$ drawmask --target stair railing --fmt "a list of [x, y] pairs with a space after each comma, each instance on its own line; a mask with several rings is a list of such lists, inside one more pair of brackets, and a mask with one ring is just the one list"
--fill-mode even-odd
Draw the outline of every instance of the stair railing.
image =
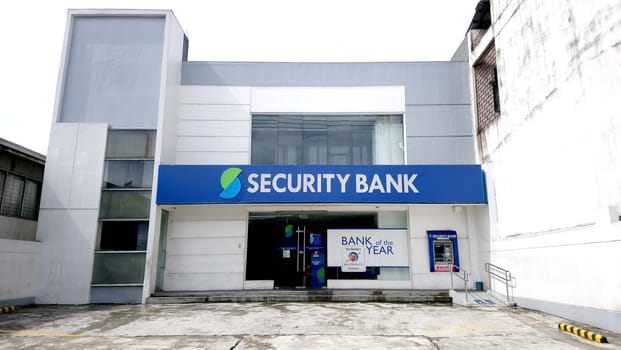
[[505, 284], [507, 301], [508, 304], [512, 302], [510, 301], [509, 288], [509, 282], [513, 279], [510, 271], [502, 268], [496, 265], [489, 263], [485, 263], [485, 270], [488, 274], [490, 288], [491, 288], [492, 278], [500, 281]]
[[468, 282], [470, 278], [470, 273], [464, 269], [459, 267], [459, 266], [453, 264], [449, 264], [450, 277], [451, 285], [451, 290], [454, 290], [454, 284], [453, 275], [457, 276], [460, 279], [464, 281], [464, 283], [465, 301], [468, 302]]

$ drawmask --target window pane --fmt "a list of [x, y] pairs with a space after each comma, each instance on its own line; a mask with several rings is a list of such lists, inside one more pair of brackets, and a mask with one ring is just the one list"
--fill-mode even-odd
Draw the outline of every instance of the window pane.
[[28, 218], [36, 218], [38, 205], [39, 191], [39, 184], [31, 180], [27, 180], [24, 192], [23, 201], [22, 212], [22, 216]]
[[100, 253], [96, 252], [94, 262], [92, 284], [142, 284], [144, 280], [144, 273], [146, 253]]
[[4, 214], [17, 216], [20, 215], [22, 195], [23, 193], [25, 181], [24, 178], [11, 174], [7, 174], [0, 212]]
[[150, 206], [151, 191], [103, 191], [100, 212], [100, 218], [105, 219], [148, 219]]
[[387, 115], [385, 116], [378, 116], [375, 125], [375, 147], [374, 164], [404, 164], [404, 159], [403, 125], [402, 116], [395, 116]]
[[333, 165], [348, 165], [352, 164], [352, 159], [351, 148], [353, 139], [351, 121], [349, 118], [330, 118], [328, 121], [328, 164]]
[[375, 148], [374, 141], [374, 129], [376, 121], [376, 117], [362, 116], [360, 117], [354, 117], [352, 120], [352, 163], [358, 165], [369, 165], [373, 164], [373, 149]]
[[104, 188], [149, 188], [152, 186], [153, 168], [153, 161], [136, 161], [114, 160], [105, 162], [104, 177]]
[[155, 131], [151, 130], [110, 130], [108, 136], [106, 155], [107, 158], [154, 158], [155, 144]]
[[276, 156], [277, 134], [278, 129], [277, 124], [277, 119], [272, 116], [257, 115], [252, 118], [252, 135], [251, 158], [251, 164], [276, 164]]
[[102, 226], [99, 250], [133, 251], [138, 250], [146, 250], [148, 227], [148, 221], [138, 222], [113, 221], [111, 222], [101, 222]]
[[2, 203], [4, 184], [6, 176], [5, 173], [0, 171], [0, 203]]
[[327, 164], [327, 145], [328, 139], [327, 132], [328, 128], [327, 123], [327, 117], [319, 117], [311, 116], [304, 118], [303, 145], [303, 164], [312, 165], [318, 165]]
[[277, 156], [278, 164], [285, 165], [294, 165], [302, 163], [302, 125], [303, 121], [302, 117], [292, 116], [280, 116], [278, 119], [278, 133], [277, 137], [278, 147], [278, 154]]

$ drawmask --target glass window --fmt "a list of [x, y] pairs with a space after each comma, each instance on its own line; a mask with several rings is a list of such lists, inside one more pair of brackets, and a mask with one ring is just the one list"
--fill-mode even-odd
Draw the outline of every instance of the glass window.
[[131, 17], [73, 17], [70, 44], [60, 119], [61, 122], [104, 122], [114, 127], [156, 127], [157, 119], [165, 22], [165, 18]]
[[154, 165], [153, 161], [127, 160], [111, 160], [105, 162], [104, 177], [103, 187], [108, 189], [117, 188], [150, 188], [152, 184], [153, 172]]
[[119, 251], [145, 251], [146, 249], [148, 229], [148, 221], [105, 221], [101, 223], [102, 227], [101, 232], [99, 250], [106, 251], [110, 250]]
[[2, 203], [3, 194], [4, 184], [6, 176], [6, 175], [4, 172], [0, 171], [0, 203]]
[[155, 144], [155, 130], [110, 130], [108, 134], [106, 153], [106, 158], [118, 158], [122, 159], [133, 158], [154, 158]]
[[404, 164], [403, 148], [403, 123], [401, 115], [361, 115], [317, 116], [267, 115], [253, 115], [252, 120], [252, 145], [251, 164], [297, 165], [302, 164], [335, 165]]
[[100, 212], [100, 219], [148, 219], [149, 215], [151, 196], [151, 191], [132, 191], [103, 191], [102, 196]]
[[23, 192], [25, 183], [25, 179], [19, 176], [11, 174], [7, 174], [3, 193], [2, 204], [0, 210], [2, 214], [19, 216], [21, 212], [21, 205]]
[[353, 139], [352, 134], [351, 119], [337, 118], [330, 118], [328, 121], [328, 129], [327, 133], [328, 143], [328, 164], [337, 165], [352, 165], [352, 141]]
[[144, 273], [146, 253], [112, 253], [96, 252], [94, 262], [92, 284], [142, 284], [144, 279]]
[[37, 214], [39, 193], [39, 184], [31, 180], [27, 180], [25, 186], [23, 198], [22, 211], [22, 216], [28, 218], [36, 218]]
[[253, 118], [252, 136], [252, 141], [251, 158], [254, 160], [255, 164], [276, 164], [276, 147], [277, 131], [278, 130], [276, 120], [267, 116], [260, 116], [260, 115]]
[[278, 164], [285, 165], [291, 165], [300, 164], [302, 159], [302, 117], [286, 116], [282, 116], [278, 118], [278, 133], [277, 138], [278, 152], [277, 156]]
[[309, 164], [327, 164], [327, 144], [328, 136], [327, 132], [328, 128], [327, 121], [327, 117], [323, 116], [309, 116], [304, 118], [302, 142], [304, 146], [303, 149], [304, 154], [303, 155], [304, 163]]

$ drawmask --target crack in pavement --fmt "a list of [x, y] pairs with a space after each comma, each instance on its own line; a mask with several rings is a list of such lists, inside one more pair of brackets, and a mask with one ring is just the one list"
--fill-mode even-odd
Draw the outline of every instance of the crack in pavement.
[[233, 350], [242, 342], [243, 338], [242, 336], [229, 350]]

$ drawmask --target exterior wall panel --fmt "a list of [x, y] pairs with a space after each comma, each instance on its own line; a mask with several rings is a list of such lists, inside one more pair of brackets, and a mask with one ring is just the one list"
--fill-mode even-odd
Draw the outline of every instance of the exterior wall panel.
[[97, 233], [99, 202], [103, 178], [104, 157], [106, 142], [107, 124], [94, 124], [86, 125], [67, 123], [58, 123], [53, 126], [42, 194], [42, 206], [40, 210], [37, 237], [42, 244], [41, 268], [36, 302], [48, 304], [72, 304], [89, 302], [93, 255]]
[[[182, 207], [172, 213], [168, 230], [167, 255], [163, 289], [167, 291], [202, 290], [242, 289], [245, 269], [246, 222], [246, 216], [244, 212], [236, 210], [227, 210], [223, 207], [212, 210], [201, 207]], [[225, 215], [218, 215], [224, 211], [229, 212]], [[228, 275], [229, 279], [224, 278]]]
[[432, 136], [430, 137], [408, 137], [407, 141], [408, 153], [408, 164], [476, 164], [474, 152], [473, 136], [458, 136], [438, 137]]
[[37, 285], [39, 274], [39, 268], [41, 249], [41, 243], [37, 242], [26, 241], [7, 239], [0, 239], [0, 281], [0, 307], [23, 305], [28, 305], [34, 303], [34, 299], [37, 291]]

